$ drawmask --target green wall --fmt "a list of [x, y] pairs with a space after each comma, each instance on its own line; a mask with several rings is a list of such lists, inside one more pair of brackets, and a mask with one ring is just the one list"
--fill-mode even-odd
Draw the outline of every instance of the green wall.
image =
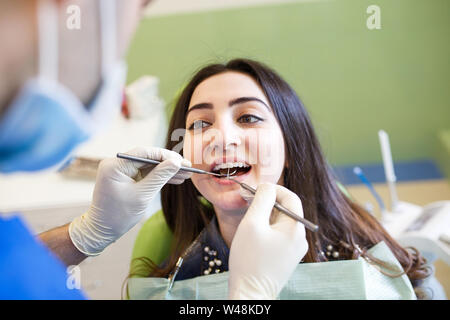
[[[438, 130], [450, 128], [450, 1], [416, 0], [335, 0], [331, 1], [303, 2], [149, 18], [142, 21], [129, 52], [129, 83], [145, 73], [160, 77], [160, 93], [166, 102], [172, 103], [178, 90], [191, 76], [195, 70], [207, 63], [227, 60], [234, 57], [249, 57], [265, 62], [276, 70], [294, 87], [309, 111], [325, 152], [331, 163], [336, 165], [381, 162], [377, 131], [382, 128], [389, 133], [395, 162], [435, 156]], [[381, 9], [381, 30], [368, 30], [366, 7], [376, 3]]]

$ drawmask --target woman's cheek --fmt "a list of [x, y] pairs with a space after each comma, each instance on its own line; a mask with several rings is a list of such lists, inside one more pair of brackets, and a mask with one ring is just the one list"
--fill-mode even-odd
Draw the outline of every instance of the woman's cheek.
[[[187, 159], [192, 163], [193, 167], [199, 167], [199, 164], [202, 164], [202, 161], [199, 162], [198, 160], [194, 161], [196, 152], [198, 153], [198, 151], [194, 149], [196, 145], [200, 145], [201, 147], [201, 144], [196, 144], [194, 139], [196, 138], [191, 136], [192, 135], [187, 134], [185, 137], [183, 145], [183, 157]], [[205, 182], [201, 183], [204, 177], [198, 174], [194, 174], [191, 176], [191, 180], [196, 188], [199, 190], [201, 190], [205, 188]]]
[[191, 162], [193, 166], [199, 168], [204, 169], [205, 164], [208, 165], [207, 161], [204, 158], [204, 148], [206, 148], [206, 144], [202, 138], [202, 135], [197, 135], [186, 135], [183, 146], [183, 156]]
[[259, 178], [263, 181], [277, 183], [284, 168], [285, 158], [284, 140], [279, 130], [264, 130], [259, 137], [258, 142], [258, 148], [257, 165]]
[[[183, 157], [187, 159], [191, 162], [194, 167], [202, 163], [201, 158], [199, 162], [198, 155], [196, 158], [196, 154], [201, 154], [201, 149], [202, 147], [201, 143], [196, 143], [196, 138], [189, 134], [187, 134], [184, 140], [183, 149]], [[196, 148], [199, 148], [200, 150], [196, 150]]]
[[187, 159], [192, 162], [192, 156], [191, 158], [192, 152], [191, 147], [192, 149], [191, 140], [192, 142], [190, 135], [187, 133], [184, 138], [183, 145], [183, 157]]

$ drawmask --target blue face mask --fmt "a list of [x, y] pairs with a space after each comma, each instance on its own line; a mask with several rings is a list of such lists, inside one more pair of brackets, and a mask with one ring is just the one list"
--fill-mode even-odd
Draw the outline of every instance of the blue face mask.
[[33, 171], [48, 168], [65, 162], [69, 157], [74, 148], [102, 129], [119, 113], [121, 99], [126, 77], [126, 64], [122, 61], [118, 61], [114, 58], [116, 52], [115, 39], [116, 35], [115, 28], [115, 1], [107, 0], [100, 0], [102, 48], [102, 84], [91, 104], [86, 106], [68, 89], [57, 81], [57, 68], [58, 64], [57, 41], [58, 16], [54, 1], [40, 0], [39, 11], [40, 60], [39, 65], [40, 74], [35, 79], [31, 79], [26, 83], [0, 120], [0, 172], [7, 173], [18, 171]]

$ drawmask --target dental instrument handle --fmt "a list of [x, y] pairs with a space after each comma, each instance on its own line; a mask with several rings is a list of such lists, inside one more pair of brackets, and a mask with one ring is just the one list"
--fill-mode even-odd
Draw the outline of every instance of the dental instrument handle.
[[307, 228], [311, 231], [313, 232], [317, 232], [319, 228], [318, 226], [307, 220], [299, 216], [287, 209], [282, 206], [277, 202], [276, 201], [274, 207], [280, 211], [284, 213], [294, 219], [302, 223]]
[[[157, 165], [161, 163], [161, 161], [154, 160], [152, 159], [142, 158], [126, 154], [121, 153], [117, 153], [117, 157], [120, 158], [138, 162], [152, 164]], [[180, 170], [187, 171], [195, 173], [204, 174], [208, 174], [216, 176], [222, 176], [219, 174], [215, 174], [217, 173], [210, 172], [195, 168], [187, 167], [183, 167], [183, 165], [180, 169]]]
[[[299, 216], [281, 205], [277, 202], [276, 201], [274, 207], [285, 214], [292, 218], [301, 223], [312, 232], [317, 232], [319, 228], [318, 226], [307, 220]], [[250, 186], [244, 183], [238, 181], [232, 178], [228, 177], [229, 180], [231, 180], [240, 185], [245, 189], [254, 194], [256, 193], [256, 190]]]
[[398, 204], [398, 198], [395, 186], [396, 178], [393, 163], [390, 145], [389, 138], [388, 134], [384, 130], [380, 130], [378, 133], [380, 142], [382, 155], [385, 174], [389, 189], [390, 193], [391, 201], [391, 210], [394, 212]]

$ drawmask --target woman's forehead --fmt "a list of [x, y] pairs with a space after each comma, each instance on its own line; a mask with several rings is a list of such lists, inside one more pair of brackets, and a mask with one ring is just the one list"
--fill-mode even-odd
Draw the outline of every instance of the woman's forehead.
[[230, 71], [215, 75], [206, 79], [199, 84], [194, 91], [191, 98], [190, 105], [198, 103], [228, 102], [229, 100], [239, 98], [237, 97], [251, 96], [259, 98], [268, 103], [267, 99], [259, 86], [253, 78], [246, 74], [237, 72]]

